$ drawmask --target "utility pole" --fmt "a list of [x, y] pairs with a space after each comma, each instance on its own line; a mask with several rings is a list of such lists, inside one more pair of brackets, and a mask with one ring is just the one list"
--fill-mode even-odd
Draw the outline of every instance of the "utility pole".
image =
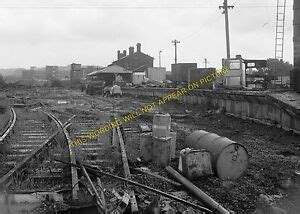
[[160, 49], [159, 54], [159, 66], [161, 69], [161, 55], [162, 51]]
[[206, 57], [204, 60], [205, 68], [207, 68], [207, 66], [209, 63]]
[[222, 15], [223, 13], [225, 16], [225, 23], [226, 35], [226, 39], [227, 55], [227, 59], [231, 58], [230, 57], [230, 45], [229, 30], [229, 26], [228, 13], [228, 9], [232, 9], [235, 7], [233, 6], [228, 6], [227, 0], [224, 0], [223, 6], [219, 6], [219, 9], [223, 9]]
[[175, 64], [177, 64], [177, 44], [181, 42], [179, 41], [175, 39], [175, 40], [172, 41], [173, 45], [174, 43], [175, 49]]

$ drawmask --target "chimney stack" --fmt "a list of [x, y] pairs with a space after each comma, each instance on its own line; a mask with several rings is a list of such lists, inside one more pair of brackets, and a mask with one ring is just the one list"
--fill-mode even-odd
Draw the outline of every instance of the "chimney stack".
[[130, 46], [132, 47], [129, 47], [129, 55], [132, 55], [134, 52], [134, 47]]
[[117, 59], [119, 60], [121, 58], [121, 54], [119, 49], [117, 52]]
[[137, 43], [137, 52], [141, 52], [141, 43]]
[[127, 54], [126, 50], [123, 50], [123, 56], [124, 58]]

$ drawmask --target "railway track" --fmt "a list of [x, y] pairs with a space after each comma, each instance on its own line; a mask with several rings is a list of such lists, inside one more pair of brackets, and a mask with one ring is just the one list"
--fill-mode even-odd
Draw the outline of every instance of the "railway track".
[[51, 128], [49, 124], [45, 120], [41, 120], [40, 114], [33, 119], [30, 117], [24, 116], [25, 112], [23, 109], [16, 109], [16, 115], [18, 119], [14, 128], [14, 134], [9, 138], [5, 144], [7, 144], [7, 148], [8, 152], [5, 154], [1, 154], [0, 159], [1, 164], [2, 164], [0, 177], [2, 176], [17, 165], [20, 161], [30, 154], [30, 152], [40, 146], [50, 135], [49, 131]]
[[[111, 131], [106, 133], [79, 145], [75, 147], [70, 148], [71, 163], [83, 163], [88, 164], [94, 167], [104, 169], [111, 169], [114, 165], [111, 154], [111, 147], [112, 135]], [[96, 200], [98, 207], [99, 213], [104, 213], [104, 205], [105, 201], [104, 196], [104, 192], [101, 180], [95, 177], [89, 177], [85, 170], [78, 171], [73, 166], [72, 171], [72, 182], [73, 190], [72, 195], [73, 199], [77, 199], [79, 195], [84, 195], [88, 200], [82, 201], [85, 205], [89, 204], [90, 206], [94, 206], [95, 204], [91, 202], [90, 196], [97, 196]], [[102, 114], [100, 115], [87, 117], [86, 115], [77, 115], [73, 121], [72, 119], [72, 125], [69, 132], [70, 133], [69, 144], [70, 145], [72, 140], [78, 139], [82, 136], [86, 136], [103, 125], [109, 122], [111, 118], [109, 115]], [[105, 182], [105, 186], [107, 186], [109, 182]], [[101, 199], [99, 198], [101, 194]], [[100, 192], [100, 195], [97, 193]]]
[[[92, 174], [88, 174], [84, 164], [100, 169], [105, 172], [120, 176], [128, 180], [139, 180], [137, 174], [132, 174], [129, 164], [129, 160], [133, 161], [131, 151], [126, 151], [127, 145], [131, 140], [126, 133], [135, 133], [139, 131], [127, 125], [118, 127], [74, 147], [71, 147], [71, 142], [83, 136], [87, 136], [95, 130], [117, 119], [113, 113], [101, 111], [82, 112], [62, 123], [58, 118], [66, 119], [67, 112], [53, 111], [57, 114], [32, 112], [25, 107], [24, 109], [18, 109], [16, 113], [18, 118], [16, 125], [14, 129], [15, 134], [8, 140], [9, 148], [9, 153], [0, 157], [6, 168], [1, 168], [0, 186], [5, 187], [6, 191], [12, 193], [30, 193], [35, 192], [62, 193], [63, 201], [67, 206], [59, 210], [77, 209], [80, 213], [81, 209], [92, 208], [98, 210], [98, 213], [113, 212], [117, 209], [120, 211], [126, 211], [120, 208], [120, 200], [127, 203], [130, 201], [131, 213], [139, 213], [139, 208], [144, 208], [148, 205], [140, 201], [140, 197], [148, 193], [133, 187], [126, 182], [112, 179], [106, 176], [99, 177]], [[74, 164], [83, 164], [79, 170], [75, 167], [53, 161], [57, 159]], [[59, 211], [51, 207], [45, 207], [52, 211]], [[39, 110], [41, 111], [46, 107], [44, 106]], [[30, 115], [25, 116], [24, 112]], [[151, 195], [152, 200], [155, 195]], [[36, 213], [46, 213], [40, 211]], [[123, 195], [120, 199], [118, 196]], [[147, 183], [148, 178], [144, 183]]]
[[[21, 194], [39, 193], [46, 192], [50, 193], [63, 192], [68, 192], [71, 188], [70, 168], [59, 163], [53, 162], [53, 158], [57, 158], [69, 160], [69, 151], [66, 142], [64, 133], [62, 131], [61, 122], [52, 114], [40, 111], [32, 111], [26, 107], [25, 108], [16, 109], [17, 121], [13, 129], [14, 133], [6, 142], [7, 151], [3, 154], [0, 154], [0, 190], [3, 189], [14, 199]], [[6, 212], [19, 213], [24, 207], [11, 206], [7, 200], [5, 200], [5, 206], [12, 208]], [[25, 197], [23, 199], [29, 203], [31, 199]], [[2, 202], [0, 193], [0, 207]], [[44, 213], [40, 210], [35, 213]]]
[[[74, 164], [81, 163], [109, 172], [124, 176], [129, 179], [130, 177], [130, 172], [127, 157], [124, 160], [125, 148], [120, 128], [118, 127], [85, 142], [70, 149], [71, 162]], [[103, 183], [106, 189], [110, 189], [110, 193], [114, 191], [124, 193], [124, 183], [105, 178], [101, 179], [91, 176], [91, 184], [83, 170], [77, 170], [72, 167], [72, 182], [73, 190], [72, 195], [73, 199], [77, 199], [81, 195], [85, 195], [85, 197], [89, 195], [98, 195], [92, 192], [94, 187], [102, 195], [100, 203], [104, 200], [102, 184]], [[98, 112], [98, 114], [91, 113], [90, 115], [82, 114], [84, 115], [77, 115], [71, 122], [72, 124], [67, 135], [70, 134], [69, 145], [71, 145], [71, 141], [75, 141], [81, 137], [90, 135], [94, 131], [100, 127], [110, 123], [116, 119], [113, 114], [105, 112]], [[135, 201], [135, 207], [131, 207], [138, 212], [134, 191], [128, 191], [130, 199]], [[108, 209], [113, 209], [117, 207], [116, 201], [106, 204]], [[106, 194], [110, 201], [113, 197], [111, 194]], [[86, 180], [82, 178], [86, 176]], [[123, 147], [120, 148], [121, 143]]]

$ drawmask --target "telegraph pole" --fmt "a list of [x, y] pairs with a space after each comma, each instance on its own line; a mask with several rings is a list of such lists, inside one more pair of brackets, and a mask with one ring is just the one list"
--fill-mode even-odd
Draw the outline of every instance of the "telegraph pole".
[[228, 13], [228, 9], [232, 9], [235, 7], [233, 6], [228, 6], [227, 0], [224, 0], [223, 6], [219, 6], [219, 9], [223, 9], [222, 15], [223, 13], [225, 16], [225, 24], [226, 34], [226, 38], [227, 54], [227, 59], [231, 58], [230, 57], [230, 45], [229, 30], [229, 26]]
[[174, 43], [175, 49], [175, 64], [177, 64], [177, 44], [181, 42], [179, 41], [175, 39], [175, 40], [172, 41], [173, 45]]
[[207, 68], [207, 66], [209, 63], [206, 57], [204, 60], [205, 68]]
[[161, 69], [161, 55], [162, 51], [160, 49], [159, 54], [159, 66]]

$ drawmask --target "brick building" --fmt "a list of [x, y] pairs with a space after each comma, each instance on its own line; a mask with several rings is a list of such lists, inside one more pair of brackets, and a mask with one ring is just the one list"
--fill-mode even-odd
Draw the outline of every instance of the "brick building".
[[129, 53], [128, 56], [126, 50], [125, 50], [121, 53], [119, 49], [117, 55], [117, 60], [112, 63], [112, 64], [120, 66], [128, 70], [135, 71], [145, 71], [149, 68], [152, 68], [153, 66], [153, 62], [154, 58], [146, 54], [141, 51], [141, 44], [139, 43], [137, 43], [137, 49], [135, 53], [134, 51], [134, 47], [129, 47]]

